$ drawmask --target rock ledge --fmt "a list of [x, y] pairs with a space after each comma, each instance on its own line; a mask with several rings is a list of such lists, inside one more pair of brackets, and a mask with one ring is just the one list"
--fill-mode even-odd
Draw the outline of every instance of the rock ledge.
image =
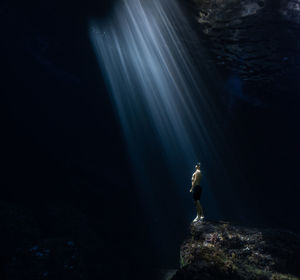
[[235, 226], [225, 222], [205, 222], [190, 225], [191, 235], [182, 245], [180, 251], [180, 257], [181, 267], [171, 280], [186, 279], [246, 279], [295, 280], [300, 279], [300, 236], [289, 231], [284, 230], [262, 229]]

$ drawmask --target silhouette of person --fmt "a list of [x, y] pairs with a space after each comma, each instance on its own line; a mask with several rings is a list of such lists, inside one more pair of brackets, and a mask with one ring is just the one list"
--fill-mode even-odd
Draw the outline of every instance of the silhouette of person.
[[195, 165], [195, 169], [196, 169], [192, 176], [192, 186], [190, 190], [193, 194], [193, 199], [196, 207], [197, 215], [193, 222], [196, 222], [200, 220], [202, 221], [204, 219], [202, 205], [201, 207], [200, 200], [202, 192], [202, 187], [200, 186], [200, 182], [202, 178], [202, 174], [200, 168], [200, 164], [199, 162]]

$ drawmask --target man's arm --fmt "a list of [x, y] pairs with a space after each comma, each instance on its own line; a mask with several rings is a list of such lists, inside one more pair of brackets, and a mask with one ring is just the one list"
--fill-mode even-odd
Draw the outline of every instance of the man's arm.
[[194, 187], [195, 177], [195, 172], [192, 176], [192, 186], [190, 190], [190, 192], [192, 192]]

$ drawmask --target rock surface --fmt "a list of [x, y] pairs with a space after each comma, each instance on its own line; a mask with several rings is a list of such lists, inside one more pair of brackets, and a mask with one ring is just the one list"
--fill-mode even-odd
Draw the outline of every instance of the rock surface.
[[199, 28], [206, 38], [202, 42], [208, 43], [211, 51], [214, 62], [218, 65], [225, 71], [234, 73], [247, 83], [261, 83], [264, 87], [280, 78], [281, 85], [285, 78], [286, 79], [297, 81], [300, 62], [299, 57], [300, 50], [299, 45], [300, 2], [296, 0], [275, 1], [261, 0], [216, 0], [212, 1], [206, 0], [189, 0], [190, 10], [198, 24]]
[[252, 279], [293, 280], [300, 279], [300, 236], [294, 233], [283, 230], [259, 229], [236, 226], [223, 222], [205, 222], [191, 225], [191, 236], [182, 244], [180, 252], [181, 266], [172, 280], [191, 279]]

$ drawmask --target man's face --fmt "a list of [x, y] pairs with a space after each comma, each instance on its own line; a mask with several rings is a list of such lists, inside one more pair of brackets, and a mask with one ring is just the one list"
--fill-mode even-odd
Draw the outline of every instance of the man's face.
[[195, 169], [198, 170], [200, 169], [200, 166], [199, 165], [195, 165]]

